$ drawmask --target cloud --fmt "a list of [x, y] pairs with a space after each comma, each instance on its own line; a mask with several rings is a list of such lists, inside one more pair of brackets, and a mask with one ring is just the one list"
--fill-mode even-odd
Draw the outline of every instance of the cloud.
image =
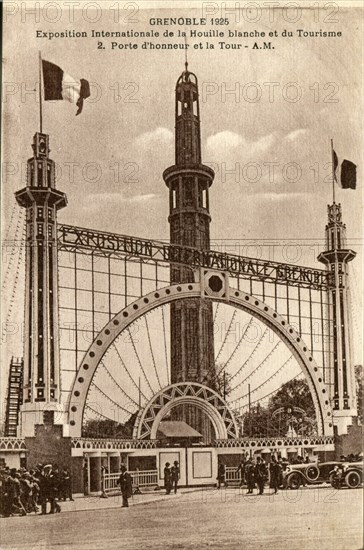
[[276, 136], [275, 133], [268, 134], [255, 141], [248, 142], [244, 137], [237, 133], [226, 130], [208, 137], [206, 143], [208, 156], [210, 156], [212, 160], [224, 160], [233, 157], [242, 156], [246, 159], [251, 159], [255, 156], [268, 151], [274, 144], [276, 140]]
[[[90, 195], [91, 203], [98, 207], [97, 201], [111, 201], [115, 203], [133, 203], [144, 202], [149, 201], [154, 199], [159, 196], [153, 193], [143, 194], [136, 195], [127, 197], [122, 195], [120, 192], [114, 192], [112, 193], [95, 193]], [[88, 203], [87, 208], [91, 207]]]
[[279, 193], [265, 192], [259, 193], [259, 191], [255, 193], [246, 196], [246, 200], [253, 200], [251, 201], [257, 200], [260, 202], [278, 201], [293, 200], [297, 201], [300, 200], [307, 201], [309, 193], [305, 192], [295, 192], [289, 193], [285, 192]]
[[134, 141], [135, 145], [139, 148], [148, 149], [156, 147], [163, 148], [170, 145], [173, 141], [173, 133], [169, 129], [162, 127], [157, 127], [154, 131], [146, 132], [136, 137]]
[[308, 130], [306, 129], [298, 129], [291, 132], [285, 136], [285, 139], [292, 142], [308, 133]]

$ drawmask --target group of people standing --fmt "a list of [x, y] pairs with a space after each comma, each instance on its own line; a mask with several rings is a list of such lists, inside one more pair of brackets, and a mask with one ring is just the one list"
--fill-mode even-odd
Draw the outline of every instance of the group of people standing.
[[[268, 466], [265, 461], [260, 457], [255, 458], [243, 458], [236, 471], [237, 474], [240, 473], [240, 486], [247, 485], [247, 494], [253, 494], [254, 489], [257, 487], [259, 496], [263, 494], [266, 483], [269, 482], [269, 487], [274, 490], [275, 495], [283, 482], [283, 473], [285, 466], [281, 458], [272, 457], [271, 461]], [[217, 487], [219, 488], [224, 484], [226, 487], [226, 467], [221, 461], [218, 466]]]
[[174, 461], [172, 468], [169, 462], [165, 463], [164, 474], [164, 483], [166, 494], [170, 494], [173, 488], [175, 494], [177, 493], [178, 483], [180, 476], [180, 470], [178, 461]]
[[37, 514], [40, 510], [41, 514], [47, 514], [47, 504], [50, 503], [50, 515], [62, 511], [58, 501], [68, 499], [73, 500], [72, 496], [71, 477], [67, 468], [61, 470], [56, 466], [39, 464], [35, 469], [28, 470], [25, 468], [3, 468], [0, 472], [0, 512], [1, 516], [6, 517], [17, 515], [24, 516], [31, 513]]

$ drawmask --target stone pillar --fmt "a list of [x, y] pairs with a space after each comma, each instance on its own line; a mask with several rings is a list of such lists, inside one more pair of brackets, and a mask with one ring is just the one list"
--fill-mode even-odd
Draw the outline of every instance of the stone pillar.
[[101, 456], [90, 456], [90, 493], [101, 492]]

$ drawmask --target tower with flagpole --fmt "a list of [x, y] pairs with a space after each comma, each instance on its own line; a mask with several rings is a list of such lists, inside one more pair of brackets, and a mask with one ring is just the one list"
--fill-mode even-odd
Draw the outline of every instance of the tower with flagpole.
[[[352, 418], [357, 415], [355, 386], [353, 362], [352, 335], [350, 308], [350, 293], [348, 267], [349, 262], [355, 258], [356, 253], [347, 247], [346, 232], [346, 227], [342, 220], [342, 212], [341, 203], [337, 204], [335, 200], [335, 184], [339, 183], [336, 174], [338, 163], [338, 158], [333, 146], [333, 140], [331, 139], [332, 175], [332, 204], [328, 206], [328, 222], [325, 229], [326, 239], [326, 251], [319, 254], [318, 260], [326, 265], [328, 271], [333, 274], [334, 285], [329, 291], [329, 306], [331, 310], [327, 318], [332, 318], [332, 325], [329, 329], [330, 370], [333, 374], [331, 382], [331, 396], [333, 412], [333, 421], [336, 426], [338, 433], [346, 433], [348, 427], [352, 422]], [[356, 188], [356, 166], [349, 161], [344, 160], [341, 167], [340, 182], [343, 188]]]
[[22, 436], [34, 436], [34, 425], [43, 423], [43, 412], [48, 411], [56, 411], [59, 422], [64, 424], [64, 414], [60, 402], [60, 379], [58, 317], [58, 264], [57, 241], [57, 212], [67, 205], [66, 194], [56, 188], [55, 173], [55, 162], [50, 158], [49, 135], [43, 132], [42, 61], [39, 52], [39, 115], [40, 131], [35, 133], [32, 146], [33, 155], [27, 162], [27, 177], [26, 186], [15, 194], [18, 204], [26, 210], [26, 268], [25, 322], [24, 371], [23, 402], [20, 413], [20, 430]]

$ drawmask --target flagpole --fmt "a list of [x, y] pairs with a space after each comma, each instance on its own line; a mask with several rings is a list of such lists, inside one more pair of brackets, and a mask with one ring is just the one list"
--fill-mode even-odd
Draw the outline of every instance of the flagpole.
[[40, 119], [40, 133], [42, 133], [43, 122], [42, 103], [42, 83], [41, 85], [42, 77], [42, 64], [41, 51], [39, 51], [39, 95], [40, 113], [39, 111]]
[[333, 200], [333, 204], [335, 204], [335, 175], [334, 156], [334, 152], [333, 143], [333, 139], [331, 139], [331, 150], [332, 168], [332, 186]]

